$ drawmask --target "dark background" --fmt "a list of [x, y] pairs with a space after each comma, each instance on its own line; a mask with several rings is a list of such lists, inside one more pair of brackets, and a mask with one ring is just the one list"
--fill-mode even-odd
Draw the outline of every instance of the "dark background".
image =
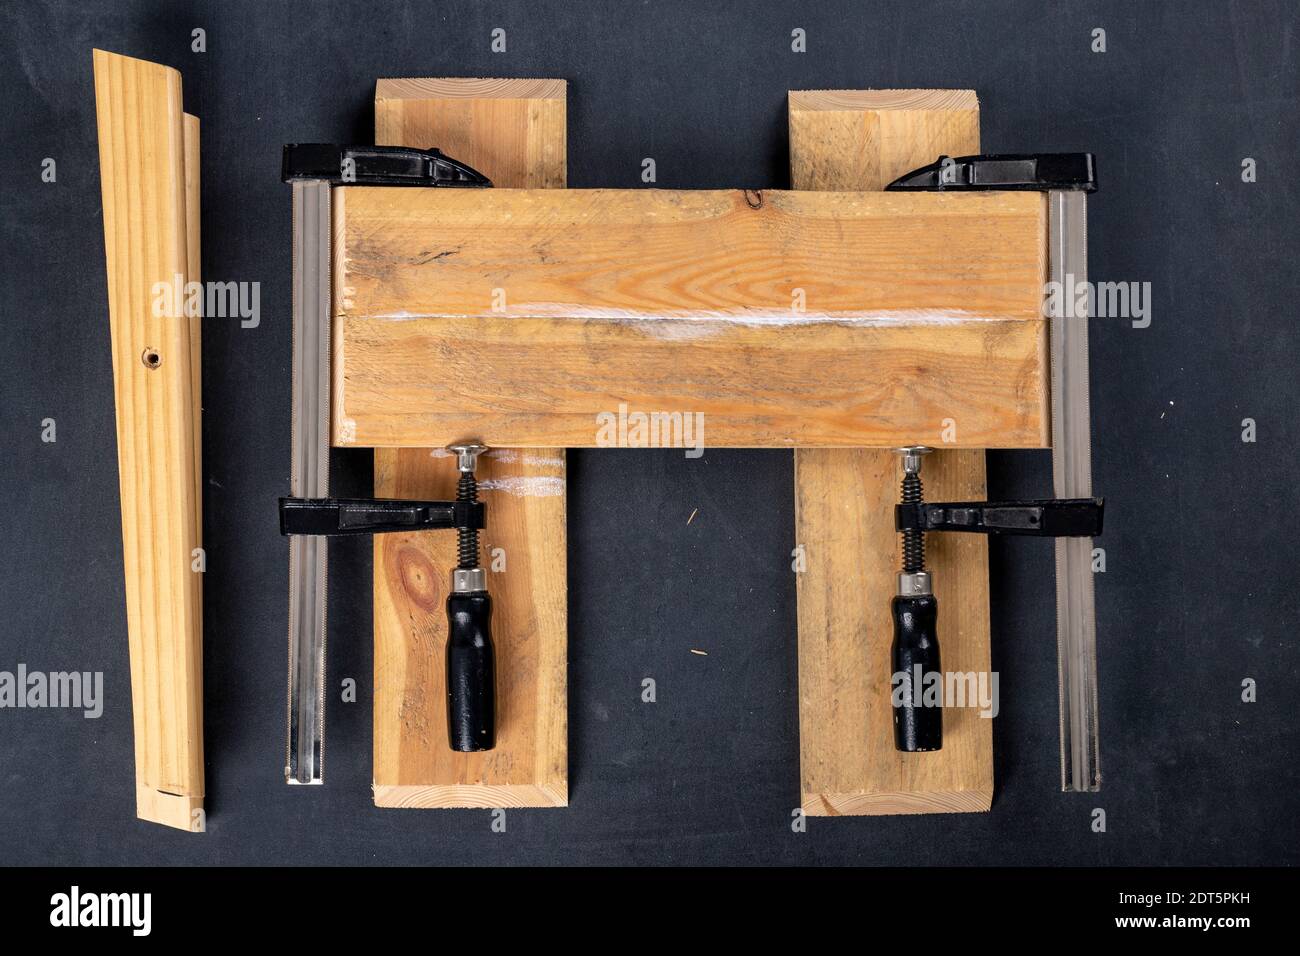
[[[389, 863], [1296, 864], [1297, 826], [1297, 432], [1297, 6], [1290, 2], [873, 3], [529, 2], [351, 2], [6, 3], [0, 14], [0, 229], [0, 430], [8, 444], [0, 468], [0, 670], [103, 670], [107, 707], [99, 721], [61, 710], [0, 710], [0, 863]], [[655, 157], [660, 187], [788, 187], [787, 89], [966, 87], [979, 91], [985, 151], [1094, 150], [1103, 186], [1090, 205], [1092, 279], [1153, 283], [1154, 321], [1144, 330], [1115, 319], [1092, 322], [1094, 487], [1108, 498], [1105, 573], [1096, 577], [1104, 788], [1100, 795], [1059, 794], [1051, 543], [992, 541], [993, 664], [1002, 676], [991, 814], [810, 820], [806, 834], [789, 827], [798, 798], [797, 671], [791, 456], [788, 452], [573, 451], [569, 466], [570, 808], [508, 811], [508, 832], [492, 834], [489, 811], [379, 811], [370, 804], [370, 547], [365, 539], [332, 546], [330, 684], [354, 676], [361, 702], [329, 705], [329, 782], [321, 789], [282, 783], [287, 561], [274, 510], [289, 478], [290, 194], [277, 178], [285, 141], [371, 141], [376, 76], [549, 76], [569, 80], [569, 186], [639, 187], [640, 159]], [[179, 67], [188, 111], [202, 118], [203, 277], [261, 283], [261, 327], [204, 322], [205, 661], [208, 834], [193, 836], [137, 821], [91, 51], [95, 46]], [[991, 453], [989, 496], [1050, 495], [1047, 452]], [[335, 452], [335, 493], [369, 491], [370, 454]], [[640, 703], [640, 680], [658, 680], [658, 704]], [[490, 31], [507, 29], [508, 53], [490, 53]], [[1241, 182], [1242, 158], [1258, 160], [1258, 183]], [[189, 52], [193, 27], [207, 30], [207, 53]], [[790, 52], [792, 28], [806, 29], [808, 53]], [[39, 440], [44, 417], [57, 419], [57, 444]], [[57, 159], [58, 183], [40, 182], [45, 156]], [[1108, 53], [1089, 51], [1094, 27], [1106, 29]], [[1258, 681], [1258, 703], [1240, 702], [1245, 677]], [[1106, 809], [1107, 833], [1090, 831], [1093, 807]], [[1244, 417], [1258, 421], [1258, 442], [1241, 442]]]

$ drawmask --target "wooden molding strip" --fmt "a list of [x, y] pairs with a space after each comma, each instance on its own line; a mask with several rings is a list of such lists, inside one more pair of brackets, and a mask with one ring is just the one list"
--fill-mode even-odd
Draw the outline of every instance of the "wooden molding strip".
[[198, 122], [182, 114], [180, 74], [173, 69], [95, 49], [94, 64], [118, 448], [126, 602], [130, 652], [136, 764], [137, 811], [139, 818], [186, 830], [201, 830], [204, 783], [202, 727], [201, 575], [192, 569], [201, 534], [198, 320], [179, 313], [156, 314], [157, 283], [172, 288], [198, 278]]
[[[828, 816], [981, 811], [990, 809], [993, 787], [991, 720], [979, 717], [975, 708], [946, 708], [942, 751], [907, 755], [895, 751], [889, 695], [893, 629], [890, 606], [900, 562], [893, 515], [902, 475], [899, 459], [891, 450], [865, 449], [799, 449], [795, 451], [796, 542], [807, 550], [807, 570], [798, 575], [799, 683], [801, 796], [805, 814]], [[811, 190], [878, 189], [908, 170], [932, 162], [939, 154], [960, 155], [979, 153], [979, 112], [973, 91], [792, 91], [789, 106], [792, 184]], [[987, 542], [982, 535], [944, 534], [927, 537], [927, 560], [940, 608], [938, 634], [945, 671], [989, 672], [990, 644]], [[987, 498], [983, 450], [941, 450], [927, 457], [921, 475], [929, 500], [982, 500]], [[921, 432], [899, 442], [940, 444]]]
[[[494, 446], [479, 462], [479, 487], [489, 515], [481, 546], [494, 606], [493, 629], [498, 675], [498, 738], [495, 750], [477, 754], [452, 753], [447, 744], [444, 662], [448, 576], [456, 560], [454, 536], [428, 533], [375, 535], [374, 546], [375, 706], [374, 717], [374, 801], [379, 807], [551, 807], [567, 805], [567, 595], [566, 462], [563, 448], [519, 450]], [[376, 143], [436, 147], [484, 172], [500, 187], [563, 188], [566, 180], [566, 103], [564, 81], [518, 80], [424, 79], [379, 81], [376, 93]], [[457, 475], [454, 459], [441, 450], [444, 440], [429, 448], [376, 448], [374, 493], [386, 497], [438, 499], [454, 497]], [[457, 440], [477, 437], [467, 430]], [[443, 366], [442, 377], [457, 374]]]

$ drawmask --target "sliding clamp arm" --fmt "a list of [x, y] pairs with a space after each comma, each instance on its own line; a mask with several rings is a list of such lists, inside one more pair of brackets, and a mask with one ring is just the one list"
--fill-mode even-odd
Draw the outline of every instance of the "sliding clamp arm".
[[311, 499], [282, 497], [279, 502], [281, 535], [320, 535], [333, 536], [411, 531], [469, 528], [480, 529], [485, 527], [485, 505], [481, 502], [451, 501], [420, 501], [400, 499], [343, 499], [327, 498]]
[[1104, 498], [1082, 498], [995, 502], [968, 502], [946, 503], [917, 502], [897, 504], [895, 510], [896, 529], [901, 532], [911, 530], [927, 532], [949, 531], [1047, 537], [1093, 537], [1102, 534]]

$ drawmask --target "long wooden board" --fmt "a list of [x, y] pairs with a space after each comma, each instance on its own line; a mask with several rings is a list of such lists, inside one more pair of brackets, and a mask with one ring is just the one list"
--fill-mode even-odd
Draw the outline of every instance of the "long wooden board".
[[[517, 806], [567, 806], [567, 691], [566, 466], [564, 449], [494, 449], [479, 461], [480, 489], [490, 517], [482, 539], [485, 564], [504, 556], [505, 567], [489, 574], [494, 606], [493, 631], [497, 655], [499, 732], [496, 750], [483, 754], [452, 753], [447, 746], [443, 657], [447, 625], [445, 609], [449, 569], [455, 565], [454, 539], [446, 534], [375, 535], [374, 574], [375, 669], [374, 798], [382, 807]], [[485, 173], [500, 187], [562, 188], [566, 181], [566, 85], [560, 80], [380, 79], [376, 92], [376, 143], [437, 148]], [[375, 452], [375, 493], [385, 497], [438, 499], [454, 497], [457, 475], [453, 460], [435, 448], [378, 448]], [[480, 437], [467, 429], [456, 440]]]
[[137, 811], [139, 818], [187, 830], [201, 830], [204, 783], [202, 732], [201, 576], [192, 569], [201, 534], [197, 321], [179, 314], [155, 314], [156, 283], [174, 288], [197, 274], [197, 248], [190, 250], [190, 235], [197, 237], [197, 121], [187, 122], [181, 110], [181, 76], [173, 69], [95, 49], [94, 64], [117, 431], [126, 603], [131, 667], [136, 766]]
[[[889, 608], [901, 562], [893, 520], [902, 474], [897, 454], [879, 449], [800, 449], [796, 451], [796, 541], [806, 549], [807, 570], [798, 576], [799, 677], [801, 798], [806, 815], [844, 815], [978, 811], [990, 809], [993, 787], [991, 722], [970, 708], [946, 708], [942, 751], [907, 755], [895, 751], [889, 698], [892, 625]], [[942, 155], [979, 153], [979, 106], [973, 91], [792, 91], [789, 98], [792, 185], [807, 190], [879, 189], [893, 179]], [[940, 610], [938, 634], [945, 671], [989, 672], [990, 648], [987, 541], [981, 535], [938, 534], [927, 536], [926, 551]], [[928, 500], [983, 500], [986, 496], [983, 450], [942, 450], [924, 459], [922, 478]], [[923, 430], [899, 442], [944, 445]], [[956, 416], [956, 428], [965, 428], [966, 418]]]
[[336, 191], [336, 445], [437, 446], [471, 434], [492, 445], [592, 447], [608, 443], [602, 416], [628, 413], [702, 414], [708, 446], [892, 446], [906, 441], [938, 443], [949, 419], [957, 423], [955, 445], [966, 447], [1043, 447], [1047, 444], [1045, 327], [1041, 311], [1046, 232], [1044, 199], [1028, 193], [936, 194], [619, 190], [415, 190], [350, 186]]

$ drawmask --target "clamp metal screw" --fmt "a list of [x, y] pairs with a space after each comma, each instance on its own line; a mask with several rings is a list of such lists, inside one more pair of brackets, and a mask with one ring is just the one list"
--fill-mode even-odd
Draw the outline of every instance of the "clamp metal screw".
[[[925, 570], [924, 555], [924, 533], [917, 528], [902, 531], [903, 567], [898, 576], [898, 591], [899, 596], [926, 595], [933, 593], [929, 573]], [[929, 446], [912, 445], [901, 447], [895, 450], [902, 458], [904, 476], [901, 487], [901, 500], [903, 504], [919, 503], [924, 499], [920, 474], [922, 457], [933, 451]]]
[[474, 473], [478, 456], [487, 451], [489, 446], [477, 443], [460, 443], [446, 446], [446, 450], [456, 454], [458, 470], [462, 473]]
[[[486, 574], [480, 563], [478, 530], [471, 528], [458, 528], [458, 564], [452, 573], [452, 591], [462, 593], [484, 591], [486, 587]], [[479, 443], [459, 443], [447, 446], [447, 450], [455, 454], [460, 477], [457, 488], [457, 500], [474, 503], [478, 501], [475, 471], [478, 457], [487, 450], [487, 446]]]

